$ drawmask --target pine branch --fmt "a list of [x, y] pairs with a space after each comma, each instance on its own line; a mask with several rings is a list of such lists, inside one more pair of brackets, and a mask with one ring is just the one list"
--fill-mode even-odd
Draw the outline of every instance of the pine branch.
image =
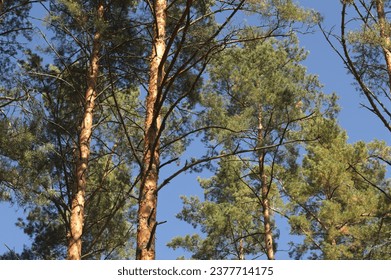
[[372, 182], [368, 179], [354, 167], [354, 166], [349, 163], [348, 162], [349, 168], [350, 168], [357, 174], [366, 182], [371, 186], [380, 191], [387, 199], [391, 201], [391, 197], [388, 193], [378, 186]]

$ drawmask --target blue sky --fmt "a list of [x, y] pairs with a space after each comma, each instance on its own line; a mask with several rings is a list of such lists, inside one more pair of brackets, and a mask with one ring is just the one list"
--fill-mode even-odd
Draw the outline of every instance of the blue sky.
[[[336, 92], [340, 98], [341, 111], [339, 121], [342, 127], [348, 132], [349, 142], [355, 142], [359, 140], [370, 141], [376, 139], [387, 140], [386, 131], [375, 117], [368, 111], [360, 106], [360, 102], [366, 103], [359, 95], [352, 84], [353, 80], [351, 76], [347, 74], [346, 70], [338, 57], [328, 45], [320, 32], [317, 30], [312, 34], [300, 35], [300, 45], [309, 51], [309, 55], [304, 64], [308, 69], [309, 73], [318, 75], [326, 93]], [[180, 195], [203, 195], [196, 179], [201, 174], [186, 174], [178, 177], [162, 190], [159, 197], [158, 221], [168, 221], [161, 226], [157, 233], [157, 259], [174, 259], [184, 252], [170, 250], [164, 245], [175, 236], [193, 233], [193, 228], [186, 223], [176, 220], [175, 216], [182, 208]], [[0, 231], [0, 255], [8, 250], [4, 244], [17, 252], [21, 251], [24, 243], [29, 244], [27, 236], [19, 229], [15, 227], [16, 218], [24, 214], [21, 210], [4, 203], [0, 203], [0, 223], [2, 227]], [[317, 10], [324, 16], [324, 26], [328, 28], [339, 25], [340, 15], [340, 0], [302, 0], [297, 2], [303, 6]], [[281, 249], [288, 249], [285, 244], [290, 228], [285, 224], [280, 224], [281, 237], [279, 242]], [[288, 259], [287, 254], [283, 252], [277, 252], [276, 259]]]

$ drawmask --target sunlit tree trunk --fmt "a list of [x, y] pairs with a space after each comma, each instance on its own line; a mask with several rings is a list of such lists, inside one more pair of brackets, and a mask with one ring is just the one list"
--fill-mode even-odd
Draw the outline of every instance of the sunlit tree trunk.
[[242, 237], [239, 242], [239, 257], [238, 255], [239, 260], [245, 260], [244, 244], [244, 240]]
[[[87, 89], [85, 95], [84, 115], [82, 120], [80, 133], [79, 135], [78, 152], [75, 173], [76, 179], [72, 195], [70, 223], [70, 231], [68, 234], [68, 254], [67, 258], [71, 260], [81, 260], [82, 244], [82, 239], [84, 220], [84, 215], [85, 195], [87, 183], [87, 172], [90, 153], [90, 141], [92, 133], [93, 121], [93, 113], [95, 106], [95, 102], [97, 95], [97, 90], [96, 88], [99, 70], [99, 55], [101, 47], [101, 32], [98, 27], [94, 35], [94, 36], [89, 68], [89, 73], [87, 77]], [[103, 20], [104, 10], [102, 2], [100, 2], [97, 11], [97, 17], [98, 21]]]
[[384, 8], [384, 1], [382, 0], [376, 0], [376, 8], [378, 16], [378, 20], [380, 35], [382, 42], [382, 47], [384, 55], [387, 68], [387, 70], [389, 78], [389, 83], [390, 93], [391, 91], [391, 50], [390, 52], [391, 46], [391, 37], [390, 28], [387, 23], [386, 16]]
[[166, 19], [166, 12], [167, 0], [158, 0], [154, 2], [154, 15], [155, 21], [151, 59], [149, 83], [148, 93], [146, 101], [146, 109], [144, 147], [143, 166], [140, 190], [138, 217], [137, 244], [136, 258], [140, 260], [151, 260], [155, 259], [155, 233], [157, 225], [156, 216], [159, 167], [160, 158], [158, 133], [161, 127], [161, 118], [158, 105], [161, 101], [161, 82], [164, 75], [164, 62], [162, 61], [163, 55], [166, 49], [165, 39]]
[[[265, 159], [265, 151], [259, 149], [258, 156], [259, 174], [261, 182], [261, 191], [262, 211], [264, 222], [265, 245], [267, 257], [270, 260], [274, 260], [273, 237], [272, 233], [271, 218], [270, 208], [269, 201], [269, 186], [266, 174], [265, 173], [264, 161]], [[258, 148], [262, 147], [264, 143], [264, 138], [263, 134], [264, 132], [262, 124], [262, 115], [261, 110], [258, 114], [258, 127], [257, 144]]]

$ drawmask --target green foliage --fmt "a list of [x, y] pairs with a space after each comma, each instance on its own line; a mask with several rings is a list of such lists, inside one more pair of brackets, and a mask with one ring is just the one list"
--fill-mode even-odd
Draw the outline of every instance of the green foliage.
[[[129, 79], [122, 78], [120, 82], [116, 82], [126, 69], [122, 61], [113, 59], [118, 53], [133, 52], [132, 46], [124, 44], [125, 37], [135, 30], [126, 29], [119, 32], [129, 21], [127, 12], [130, 8], [128, 1], [114, 1], [109, 9], [105, 10], [105, 17], [116, 19], [103, 23], [95, 20], [96, 11], [94, 7], [97, 1], [50, 1], [50, 14], [46, 19], [54, 37], [52, 43], [45, 48], [40, 48], [44, 53], [45, 61], [39, 54], [28, 50], [24, 59], [19, 61], [24, 71], [25, 87], [34, 89], [34, 93], [15, 115], [15, 121], [10, 118], [4, 121], [4, 125], [15, 122], [14, 130], [4, 130], [5, 134], [1, 138], [0, 152], [1, 168], [0, 176], [2, 196], [16, 202], [25, 209], [27, 216], [25, 220], [21, 220], [17, 223], [32, 239], [30, 251], [36, 259], [61, 259], [66, 256], [67, 236], [69, 229], [69, 217], [72, 193], [75, 183], [74, 169], [78, 133], [84, 106], [83, 98], [87, 85], [89, 57], [94, 29], [100, 29], [104, 34], [103, 43], [104, 47], [101, 55], [102, 75], [97, 86], [99, 92], [98, 105], [94, 114], [96, 123], [91, 141], [92, 145], [88, 176], [89, 186], [86, 194], [83, 259], [121, 259], [133, 257], [135, 202], [130, 197], [134, 196], [133, 168], [135, 164], [135, 159], [132, 154], [127, 154], [129, 148], [123, 127], [139, 132], [140, 119], [135, 108], [139, 107], [138, 92]], [[130, 139], [136, 143], [140, 141], [140, 134], [133, 133]], [[121, 119], [119, 113], [124, 114], [134, 111], [134, 115]], [[17, 153], [12, 146], [14, 142], [19, 143]], [[117, 66], [123, 70], [117, 71]]]
[[313, 24], [319, 22], [319, 16], [315, 11], [311, 10], [305, 9], [297, 5], [294, 1], [288, 0], [265, 0], [261, 1], [252, 0], [246, 1], [251, 8], [257, 12], [265, 15], [269, 17], [274, 14], [278, 16], [283, 22], [289, 23], [296, 22], [300, 22], [309, 24]]
[[17, 53], [21, 49], [22, 45], [20, 41], [21, 35], [25, 36], [27, 39], [31, 37], [30, 31], [31, 25], [28, 18], [31, 6], [31, 2], [24, 0], [4, 0], [1, 5], [0, 12], [0, 55], [1, 53], [0, 60], [2, 68], [2, 71], [10, 69], [6, 65]]
[[[274, 209], [282, 211], [282, 201], [279, 194], [280, 178], [286, 173], [290, 174], [297, 169], [299, 142], [304, 141], [314, 141], [317, 137], [304, 132], [307, 126], [303, 123], [318, 121], [322, 114], [331, 114], [335, 111], [334, 96], [326, 96], [320, 92], [320, 85], [315, 77], [306, 74], [306, 69], [299, 64], [305, 57], [305, 52], [297, 46], [296, 39], [283, 41], [269, 40], [247, 43], [227, 49], [211, 63], [208, 73], [210, 78], [202, 93], [201, 103], [206, 109], [199, 121], [199, 126], [214, 127], [205, 132], [204, 141], [210, 149], [211, 154], [219, 154], [240, 153], [237, 157], [222, 158], [215, 172], [215, 176], [208, 180], [201, 180], [200, 183], [204, 190], [205, 200], [201, 203], [198, 198], [184, 199], [184, 208], [177, 217], [199, 228], [206, 238], [202, 239], [197, 235], [176, 238], [168, 245], [174, 248], [182, 247], [191, 252], [196, 259], [227, 258], [258, 257], [265, 253], [262, 208], [262, 189], [267, 188], [267, 198]], [[278, 231], [271, 221], [275, 240], [278, 236]], [[248, 150], [244, 157], [240, 152]]]
[[[69, 223], [70, 196], [74, 183], [73, 171], [74, 167], [73, 151], [75, 144], [72, 132], [77, 133], [75, 115], [66, 111], [73, 112], [80, 105], [60, 95], [70, 93], [57, 90], [58, 98], [53, 95], [45, 102], [32, 104], [30, 111], [36, 113], [26, 116], [26, 124], [20, 124], [16, 121], [10, 125], [11, 120], [3, 120], [2, 125], [3, 133], [0, 138], [0, 151], [1, 157], [0, 184], [2, 197], [18, 204], [28, 212], [26, 220], [21, 220], [17, 223], [32, 239], [31, 254], [38, 259], [60, 259], [66, 256], [66, 239]], [[127, 149], [126, 142], [111, 143], [123, 137], [123, 131], [118, 123], [114, 125], [116, 116], [112, 116], [111, 122], [106, 116], [106, 121], [95, 130], [93, 156], [89, 172], [89, 185], [86, 202], [86, 210], [87, 216], [85, 222], [86, 232], [84, 240], [86, 259], [100, 259], [104, 258], [117, 259], [131, 258], [133, 254], [134, 220], [135, 215], [134, 202], [128, 200], [132, 193], [131, 158], [124, 154]], [[123, 99], [123, 93], [117, 95], [123, 110], [129, 110], [133, 107], [131, 99]], [[111, 113], [112, 105], [108, 104], [107, 111], [96, 115]], [[113, 136], [112, 129], [118, 133]]]
[[[276, 212], [289, 219], [292, 234], [303, 236], [305, 241], [293, 245], [291, 254], [296, 258], [331, 259], [386, 259], [391, 255], [390, 238], [390, 202], [391, 192], [385, 164], [391, 162], [390, 149], [382, 141], [347, 143], [347, 136], [336, 123], [338, 109], [336, 96], [324, 94], [316, 76], [308, 74], [302, 64], [307, 55], [292, 33], [301, 24], [307, 27], [320, 22], [317, 12], [304, 9], [289, 0], [245, 1], [237, 13], [247, 16], [260, 26], [253, 26], [233, 18], [225, 23], [221, 22], [236, 9], [241, 1], [193, 1], [190, 9], [186, 0], [170, 1], [167, 12], [166, 52], [162, 82], [159, 92], [160, 102], [154, 108], [163, 121], [159, 137], [160, 143], [161, 167], [186, 161], [182, 169], [170, 168], [169, 172], [183, 172], [197, 160], [185, 161], [189, 144], [199, 135], [207, 149], [195, 152], [214, 174], [209, 179], [198, 179], [205, 196], [182, 197], [184, 207], [177, 218], [194, 226], [194, 232], [172, 240], [168, 246], [174, 249], [182, 248], [189, 252], [192, 259], [238, 259], [261, 258], [265, 253], [264, 236], [263, 199], [269, 199], [274, 247], [276, 252], [279, 232], [274, 219]], [[94, 37], [97, 32], [101, 33], [100, 74], [96, 88], [99, 94], [96, 103], [88, 172], [82, 254], [84, 259], [131, 259], [134, 254], [136, 227], [136, 200], [142, 168], [145, 108], [144, 103], [149, 75], [148, 70], [155, 17], [146, 3], [133, 0], [119, 1], [50, 0], [44, 3], [47, 11], [44, 45], [40, 40], [37, 50], [24, 49], [22, 42], [30, 39], [33, 21], [29, 20], [30, 1], [1, 1], [0, 14], [0, 201], [9, 201], [24, 209], [27, 216], [16, 223], [31, 238], [32, 244], [21, 253], [9, 252], [0, 259], [63, 259], [66, 254], [71, 198], [75, 183], [74, 172], [79, 130], [85, 104], [84, 98]], [[359, 1], [368, 16], [362, 26], [355, 25], [347, 37], [359, 75], [373, 90], [374, 96], [383, 98], [387, 88], [388, 79], [381, 53], [388, 43], [380, 35], [380, 24], [372, 16], [375, 12], [371, 1]], [[96, 16], [98, 3], [105, 5], [103, 21]], [[208, 162], [208, 157], [221, 158], [216, 163]], [[273, 35], [284, 35], [284, 40], [272, 39]], [[197, 165], [192, 170], [203, 171], [204, 166]], [[342, 1], [354, 8], [355, 1]]]
[[31, 7], [30, 1], [22, 0], [4, 0], [0, 5], [0, 116], [4, 116], [8, 114], [7, 110], [10, 106], [14, 102], [26, 99], [28, 96], [28, 89], [24, 88], [21, 79], [16, 74], [19, 70], [17, 64], [17, 57], [22, 53], [25, 48], [23, 41], [28, 42], [31, 38], [32, 25], [29, 19], [29, 14]]
[[249, 257], [253, 257], [263, 253], [262, 243], [263, 233], [261, 229], [262, 220], [260, 216], [259, 206], [259, 202], [245, 182], [241, 180], [238, 175], [243, 171], [244, 163], [238, 158], [232, 157], [220, 161], [218, 169], [215, 176], [207, 180], [200, 180], [200, 184], [204, 191], [205, 201], [201, 202], [198, 197], [182, 198], [184, 207], [178, 218], [192, 224], [195, 229], [199, 227], [205, 238], [201, 238], [198, 234], [175, 238], [167, 245], [175, 249], [181, 247], [192, 253], [192, 259], [240, 259], [241, 255]]
[[[306, 56], [305, 51], [297, 46], [296, 40], [279, 41], [269, 40], [263, 42], [249, 42], [242, 47], [236, 47], [228, 49], [217, 58], [213, 62], [209, 72], [211, 77], [210, 82], [205, 89], [202, 96], [202, 103], [207, 109], [204, 120], [205, 125], [227, 128], [225, 132], [220, 129], [210, 130], [206, 133], [205, 142], [223, 144], [234, 149], [244, 136], [251, 139], [251, 135], [255, 135], [259, 126], [259, 117], [261, 117], [262, 126], [265, 131], [264, 146], [278, 144], [280, 139], [291, 134], [300, 127], [300, 119], [312, 114], [316, 115], [323, 111], [334, 110], [333, 96], [326, 96], [320, 92], [320, 85], [315, 76], [306, 74], [306, 69], [299, 64]], [[258, 144], [253, 142], [250, 146], [255, 148]]]
[[[375, 254], [371, 251], [384, 241], [390, 228], [385, 224], [390, 208], [384, 203], [387, 198], [378, 188], [389, 194], [390, 192], [389, 186], [385, 180], [385, 166], [379, 158], [381, 154], [389, 155], [390, 149], [382, 142], [377, 141], [369, 143], [359, 142], [352, 144], [347, 144], [347, 135], [334, 124], [334, 128], [338, 133], [335, 137], [308, 144], [306, 148], [307, 152], [303, 159], [303, 163], [294, 181], [286, 180], [284, 189], [291, 200], [290, 204], [289, 221], [291, 225], [291, 233], [305, 236], [304, 242], [296, 247], [291, 253], [297, 258], [308, 257], [316, 259], [367, 259], [388, 258], [389, 245], [382, 246], [383, 251], [377, 250]], [[324, 129], [324, 135], [329, 134], [329, 130]]]

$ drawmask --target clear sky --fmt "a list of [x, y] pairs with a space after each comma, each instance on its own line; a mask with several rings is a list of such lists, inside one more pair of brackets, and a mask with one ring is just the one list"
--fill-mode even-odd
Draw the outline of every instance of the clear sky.
[[[368, 111], [360, 106], [360, 102], [366, 102], [355, 90], [352, 77], [348, 75], [342, 63], [338, 57], [328, 45], [320, 32], [317, 30], [312, 34], [300, 35], [300, 45], [309, 51], [309, 56], [304, 63], [308, 68], [309, 73], [318, 75], [320, 80], [325, 86], [324, 91], [327, 93], [336, 92], [340, 98], [341, 111], [339, 121], [342, 127], [347, 131], [350, 143], [360, 140], [370, 141], [376, 138], [388, 141], [386, 131], [375, 117]], [[203, 195], [196, 179], [201, 174], [185, 174], [177, 178], [159, 194], [158, 221], [168, 221], [157, 229], [157, 259], [174, 259], [184, 252], [170, 250], [164, 245], [175, 236], [193, 233], [193, 228], [185, 222], [178, 221], [175, 216], [182, 208], [180, 195]], [[22, 231], [14, 226], [17, 218], [23, 214], [21, 210], [4, 203], [0, 203], [0, 222], [2, 226], [0, 232], [0, 255], [8, 250], [4, 244], [19, 253], [23, 247], [23, 243], [30, 243]], [[340, 15], [340, 0], [299, 0], [298, 3], [305, 7], [312, 8], [320, 12], [324, 17], [324, 26], [328, 28], [339, 25]], [[280, 224], [281, 237], [279, 241], [280, 249], [288, 249], [286, 242], [290, 228], [285, 224]], [[277, 252], [276, 259], [287, 259], [288, 255], [283, 252]]]

